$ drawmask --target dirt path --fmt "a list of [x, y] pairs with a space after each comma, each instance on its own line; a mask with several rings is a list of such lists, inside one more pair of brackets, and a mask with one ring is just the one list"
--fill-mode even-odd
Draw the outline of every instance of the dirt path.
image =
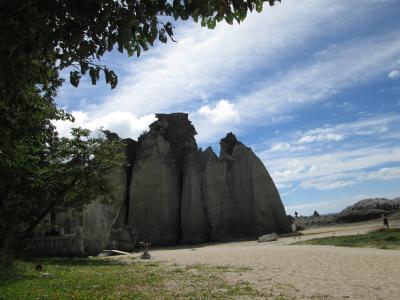
[[[179, 265], [207, 264], [215, 266], [224, 266], [241, 267], [243, 271], [226, 273], [226, 278], [231, 282], [245, 281], [249, 282], [259, 290], [270, 293], [275, 297], [281, 295], [298, 299], [342, 299], [346, 298], [355, 299], [400, 299], [400, 250], [386, 250], [367, 248], [349, 248], [329, 246], [291, 245], [295, 240], [291, 238], [283, 238], [275, 242], [264, 243], [250, 242], [231, 243], [183, 249], [155, 250], [151, 252], [153, 259]], [[306, 239], [332, 235], [343, 235], [363, 233], [380, 224], [374, 222], [367, 222], [351, 226], [335, 226], [309, 230], [305, 231], [302, 240]]]

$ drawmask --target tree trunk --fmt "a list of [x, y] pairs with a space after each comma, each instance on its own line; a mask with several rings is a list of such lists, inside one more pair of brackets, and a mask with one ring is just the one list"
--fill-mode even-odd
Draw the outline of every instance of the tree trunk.
[[1, 241], [0, 246], [0, 271], [5, 271], [5, 272], [11, 268], [13, 259], [15, 253], [14, 252], [16, 241], [15, 237], [6, 237]]
[[71, 183], [64, 188], [56, 197], [54, 201], [50, 203], [48, 207], [38, 216], [34, 222], [29, 225], [24, 234], [24, 237], [27, 237], [40, 223], [52, 210], [55, 206], [59, 204], [64, 198], [66, 194], [69, 190], [77, 181], [77, 179], [74, 179]]
[[51, 229], [54, 233], [55, 230], [56, 224], [56, 212], [55, 207], [52, 207], [50, 211], [50, 217], [51, 225]]

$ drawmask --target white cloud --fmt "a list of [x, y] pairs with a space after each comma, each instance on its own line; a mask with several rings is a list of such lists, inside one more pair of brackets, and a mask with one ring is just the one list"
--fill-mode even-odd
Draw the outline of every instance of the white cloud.
[[396, 79], [400, 77], [400, 70], [396, 69], [388, 73], [387, 77], [390, 79]]
[[374, 172], [369, 173], [365, 173], [360, 179], [369, 180], [377, 180], [375, 179], [382, 180], [387, 180], [400, 179], [400, 167], [394, 167], [392, 168], [382, 168]]
[[[271, 144], [263, 144], [264, 149], [258, 146], [257, 154], [261, 157], [274, 180], [278, 184], [290, 184], [295, 188], [291, 190], [304, 189], [331, 190], [353, 185], [367, 180], [393, 180], [399, 178], [400, 169], [396, 167], [384, 167], [388, 164], [400, 164], [400, 148], [394, 135], [400, 128], [400, 116], [391, 114], [376, 115], [351, 122], [332, 125], [325, 125], [324, 127], [311, 129], [304, 132], [296, 132], [280, 138], [280, 142], [276, 140]], [[330, 147], [330, 143], [337, 143], [337, 139], [342, 143], [337, 147]], [[358, 135], [362, 139], [355, 139]], [[368, 135], [368, 139], [363, 138]]]
[[226, 100], [220, 100], [213, 108], [209, 105], [202, 106], [198, 111], [198, 115], [207, 119], [212, 123], [216, 123], [237, 122], [240, 120], [239, 112], [236, 109], [233, 104]]
[[300, 134], [300, 138], [295, 142], [301, 144], [316, 142], [340, 141], [344, 139], [356, 136], [371, 135], [386, 133], [389, 130], [389, 126], [395, 128], [400, 125], [400, 116], [392, 115], [386, 115], [382, 116], [377, 116], [361, 119], [347, 123], [343, 123], [333, 126], [328, 126], [321, 128], [312, 129]]
[[310, 143], [315, 142], [334, 141], [339, 141], [344, 139], [343, 135], [340, 134], [327, 132], [328, 133], [323, 133], [311, 135], [305, 135], [301, 137], [298, 141], [299, 144]]
[[201, 107], [198, 111], [194, 113], [190, 116], [196, 129], [198, 133], [197, 140], [200, 144], [208, 141], [222, 138], [225, 134], [231, 131], [238, 132], [239, 130], [237, 127], [240, 121], [240, 117], [239, 113], [235, 107], [235, 105], [227, 100], [220, 100], [214, 107], [210, 105], [206, 105]]
[[148, 125], [156, 120], [154, 115], [148, 115], [138, 118], [129, 112], [117, 111], [112, 112], [109, 114], [95, 118], [90, 118], [87, 113], [80, 111], [73, 111], [72, 113], [75, 118], [75, 122], [58, 121], [54, 122], [57, 127], [58, 131], [61, 136], [70, 136], [70, 129], [74, 127], [81, 127], [89, 129], [93, 131], [100, 129], [102, 127], [105, 129], [118, 133], [121, 138], [137, 138], [143, 131], [148, 129]]
[[[378, 142], [383, 141], [392, 141], [400, 137], [398, 131], [400, 128], [400, 116], [391, 114], [384, 115], [372, 115], [372, 117], [358, 119], [352, 122], [329, 125], [304, 131], [298, 131], [287, 136], [276, 138], [271, 142], [256, 146], [262, 154], [270, 159], [274, 159], [280, 156], [292, 156], [294, 152], [298, 152], [304, 155], [315, 155], [315, 153], [326, 152], [325, 148], [331, 143], [341, 142], [342, 145], [346, 140], [350, 141], [357, 137], [369, 136]], [[267, 144], [269, 149], [265, 149]]]
[[243, 118], [264, 118], [278, 113], [282, 114], [308, 104], [324, 100], [342, 90], [354, 85], [363, 83], [387, 71], [387, 65], [397, 57], [400, 51], [400, 41], [395, 38], [400, 32], [395, 31], [390, 33], [367, 37], [334, 46], [312, 60], [295, 67], [271, 79], [266, 80], [258, 85], [254, 92], [244, 95], [237, 100], [237, 106]]
[[[337, 176], [341, 177], [343, 173], [348, 178], [347, 174], [359, 170], [376, 167], [388, 163], [396, 163], [400, 162], [400, 147], [396, 146], [389, 147], [381, 146], [378, 146], [346, 151], [334, 151], [322, 154], [313, 154], [302, 156], [271, 158], [266, 157], [261, 153], [263, 159], [268, 167], [271, 175], [277, 183], [284, 183], [297, 181], [306, 182], [302, 185], [310, 187], [313, 182], [320, 182], [327, 178], [331, 181]], [[314, 181], [306, 181], [312, 179]]]
[[273, 143], [269, 151], [272, 152], [289, 152], [302, 151], [306, 149], [305, 147], [301, 146], [295, 146], [295, 145], [284, 142], [280, 142], [276, 143]]
[[312, 188], [322, 190], [327, 190], [340, 188], [353, 185], [362, 182], [370, 180], [391, 180], [400, 179], [400, 167], [393, 167], [389, 168], [374, 169], [367, 171], [351, 171], [341, 172], [330, 174], [323, 176], [312, 178], [301, 182], [300, 187], [307, 189], [308, 188]]
[[288, 143], [281, 142], [277, 143], [276, 143], [271, 146], [270, 151], [272, 152], [289, 151], [290, 151], [291, 147], [292, 146]]

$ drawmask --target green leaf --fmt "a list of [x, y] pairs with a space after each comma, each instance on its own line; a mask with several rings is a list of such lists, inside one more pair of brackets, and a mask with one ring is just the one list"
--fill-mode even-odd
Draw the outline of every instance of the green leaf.
[[261, 13], [263, 8], [263, 1], [258, 1], [256, 4], [256, 11], [259, 13]]
[[118, 82], [118, 76], [111, 70], [109, 70], [110, 82], [109, 80], [111, 87], [111, 89], [113, 89], [117, 86]]
[[226, 22], [231, 25], [233, 24], [234, 17], [232, 13], [228, 14], [225, 16], [225, 18]]
[[214, 29], [216, 26], [216, 19], [214, 18], [210, 18], [212, 19], [209, 19], [207, 23], [207, 27], [210, 29]]
[[97, 80], [98, 82], [100, 69], [99, 67], [90, 67], [89, 72], [90, 78], [91, 76], [92, 85], [96, 85]]
[[81, 76], [79, 72], [77, 71], [71, 71], [70, 74], [70, 82], [74, 87], [78, 87], [80, 80]]

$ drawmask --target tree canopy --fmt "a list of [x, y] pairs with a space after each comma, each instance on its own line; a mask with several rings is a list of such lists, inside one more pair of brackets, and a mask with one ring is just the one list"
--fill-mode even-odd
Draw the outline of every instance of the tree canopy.
[[[72, 133], [72, 138], [60, 138], [52, 121], [57, 120], [73, 120], [73, 116], [56, 107], [54, 98], [63, 82], [59, 72], [68, 69], [70, 83], [77, 88], [82, 75], [88, 74], [95, 85], [102, 75], [112, 89], [118, 84], [117, 75], [107, 66], [100, 63], [102, 56], [115, 48], [119, 51], [138, 56], [159, 41], [163, 43], [173, 39], [173, 21], [191, 19], [213, 30], [218, 22], [225, 21], [230, 24], [243, 21], [249, 11], [261, 11], [265, 2], [272, 6], [277, 0], [59, 0], [0, 0], [0, 192], [0, 252], [4, 249], [7, 239], [14, 235], [20, 236], [31, 228], [52, 207], [62, 202], [84, 204], [107, 192], [108, 187], [102, 175], [123, 162], [118, 155], [121, 144], [90, 136], [88, 131], [76, 128]], [[91, 189], [93, 185], [105, 187], [105, 189]]]
[[[2, 57], [11, 61], [13, 66], [17, 61], [30, 61], [60, 70], [71, 66], [75, 69], [70, 74], [70, 81], [72, 85], [77, 86], [81, 76], [88, 72], [94, 85], [100, 77], [100, 72], [104, 73], [105, 80], [113, 89], [117, 83], [117, 77], [114, 72], [99, 63], [101, 57], [116, 46], [119, 52], [126, 51], [128, 55], [139, 55], [144, 51], [148, 50], [157, 40], [163, 43], [167, 42], [169, 38], [173, 40], [173, 26], [171, 21], [191, 19], [211, 29], [215, 28], [217, 22], [224, 21], [232, 25], [235, 20], [239, 23], [246, 18], [248, 11], [261, 11], [265, 2], [272, 6], [276, 2], [281, 0], [175, 0], [171, 1], [161, 0], [89, 0], [85, 1], [77, 0], [28, 0], [24, 1], [4, 0], [0, 2], [2, 36], [0, 50]], [[41, 78], [41, 83], [45, 83], [46, 78]]]

